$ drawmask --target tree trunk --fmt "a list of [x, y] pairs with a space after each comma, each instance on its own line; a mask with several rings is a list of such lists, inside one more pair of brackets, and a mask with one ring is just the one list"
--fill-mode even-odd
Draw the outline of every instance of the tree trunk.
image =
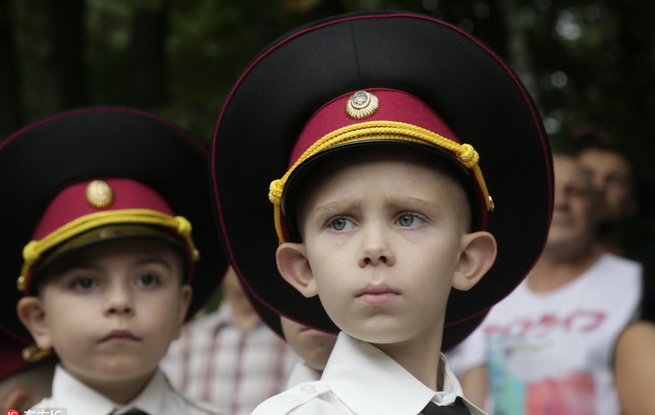
[[22, 104], [20, 98], [20, 83], [14, 47], [14, 40], [12, 34], [13, 25], [9, 0], [0, 0], [0, 142], [5, 139], [8, 135], [19, 128], [23, 124], [22, 111]]
[[152, 107], [165, 101], [168, 94], [167, 83], [166, 41], [168, 34], [168, 1], [160, 1], [155, 5], [139, 7], [135, 12], [132, 23], [131, 35], [129, 81], [130, 89], [128, 93], [128, 100], [130, 104], [141, 107]]
[[519, 0], [499, 0], [498, 4], [500, 11], [503, 16], [507, 35], [507, 58], [511, 66], [516, 72], [535, 101], [539, 105], [539, 98], [537, 81], [537, 77], [532, 66], [532, 61], [526, 34], [521, 24], [519, 5]]
[[84, 40], [83, 19], [85, 8], [85, 0], [28, 0], [30, 25], [34, 38], [33, 50], [38, 72], [37, 82], [40, 100], [37, 110], [45, 114], [49, 114], [73, 107], [85, 105], [87, 100], [84, 54]]

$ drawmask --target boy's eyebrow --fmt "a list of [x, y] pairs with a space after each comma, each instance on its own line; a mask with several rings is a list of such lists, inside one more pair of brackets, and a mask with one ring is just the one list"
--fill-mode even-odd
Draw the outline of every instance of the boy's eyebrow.
[[[391, 204], [400, 208], [404, 205], [422, 206], [428, 208], [440, 210], [442, 209], [442, 204], [436, 204], [420, 198], [409, 196], [391, 196], [387, 198], [391, 203]], [[328, 202], [322, 205], [315, 206], [313, 210], [320, 213], [344, 210], [358, 206], [362, 202], [347, 198], [337, 200]]]
[[359, 204], [360, 203], [350, 198], [343, 198], [337, 200], [331, 201], [324, 204], [320, 205], [314, 207], [313, 211], [318, 212], [327, 212], [343, 210], [350, 208]]
[[170, 269], [174, 268], [172, 262], [167, 260], [162, 256], [155, 254], [149, 254], [137, 259], [138, 260], [134, 262], [139, 265], [143, 265], [151, 263], [158, 263], [163, 265]]
[[402, 200], [398, 200], [397, 203], [402, 204], [408, 203], [409, 204], [415, 204], [420, 206], [424, 206], [430, 208], [440, 210], [442, 209], [442, 204], [440, 203], [433, 203], [423, 199], [409, 196], [404, 196], [406, 197], [402, 197]]

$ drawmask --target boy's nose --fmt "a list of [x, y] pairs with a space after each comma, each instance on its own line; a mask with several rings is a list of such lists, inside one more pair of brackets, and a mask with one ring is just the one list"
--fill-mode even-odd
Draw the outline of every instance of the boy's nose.
[[391, 249], [388, 237], [385, 231], [378, 228], [375, 228], [364, 231], [363, 244], [359, 261], [359, 266], [364, 267], [368, 265], [385, 265], [390, 266], [395, 263], [395, 256]]
[[105, 314], [110, 315], [116, 314], [117, 315], [131, 314], [134, 310], [132, 299], [132, 297], [128, 289], [124, 287], [112, 287], [107, 294], [105, 308]]

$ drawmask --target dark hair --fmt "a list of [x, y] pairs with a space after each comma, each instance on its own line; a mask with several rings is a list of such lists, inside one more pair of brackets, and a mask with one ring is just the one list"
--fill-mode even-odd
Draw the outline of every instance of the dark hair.
[[577, 157], [586, 150], [595, 150], [613, 153], [625, 160], [630, 167], [631, 171], [630, 185], [635, 198], [639, 199], [641, 190], [640, 175], [637, 163], [634, 160], [622, 147], [618, 145], [612, 136], [603, 129], [596, 125], [589, 124], [578, 127], [571, 132], [572, 150], [573, 155]]

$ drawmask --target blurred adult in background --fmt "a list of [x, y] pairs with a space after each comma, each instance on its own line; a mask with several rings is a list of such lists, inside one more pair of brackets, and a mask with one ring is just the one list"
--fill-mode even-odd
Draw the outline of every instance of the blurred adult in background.
[[[594, 185], [604, 202], [598, 235], [604, 249], [617, 254], [641, 257], [644, 264], [644, 275], [640, 317], [638, 321], [632, 323], [623, 331], [618, 339], [615, 354], [614, 367], [618, 394], [623, 414], [632, 415], [655, 414], [655, 395], [652, 391], [655, 374], [655, 260], [652, 255], [654, 245], [649, 235], [643, 240], [634, 240], [641, 236], [633, 231], [635, 227], [641, 228], [641, 233], [650, 231], [642, 218], [637, 218], [643, 203], [640, 199], [640, 183], [638, 170], [633, 162], [617, 143], [599, 129], [587, 126], [574, 131], [573, 138], [577, 147], [577, 158], [592, 175]], [[630, 250], [639, 245], [643, 246], [636, 255]], [[642, 223], [635, 225], [641, 219]]]
[[613, 357], [617, 339], [625, 327], [637, 317], [641, 292], [641, 267], [638, 263], [607, 252], [597, 239], [595, 233], [600, 214], [598, 193], [594, 191], [589, 173], [572, 157], [556, 154], [554, 158], [555, 192], [553, 217], [544, 252], [529, 275], [509, 296], [492, 308], [482, 325], [449, 356], [453, 368], [460, 373], [465, 395], [479, 405], [493, 405], [492, 413], [499, 415], [527, 414], [531, 415], [564, 414], [615, 415], [620, 413], [613, 372]]
[[229, 267], [221, 284], [222, 299], [218, 310], [197, 318], [186, 325], [181, 338], [173, 343], [160, 365], [174, 386], [191, 396], [215, 404], [223, 413], [235, 415], [250, 414], [259, 403], [284, 390], [289, 376], [298, 359], [290, 347], [262, 321], [243, 291], [234, 269]]
[[608, 252], [624, 256], [628, 254], [626, 245], [630, 245], [630, 226], [637, 216], [640, 206], [638, 194], [639, 179], [636, 166], [630, 158], [612, 138], [597, 127], [585, 126], [574, 130], [572, 135], [576, 156], [581, 165], [591, 174], [593, 186], [600, 195], [600, 202], [597, 208], [599, 212], [598, 231], [597, 235], [602, 247]]

